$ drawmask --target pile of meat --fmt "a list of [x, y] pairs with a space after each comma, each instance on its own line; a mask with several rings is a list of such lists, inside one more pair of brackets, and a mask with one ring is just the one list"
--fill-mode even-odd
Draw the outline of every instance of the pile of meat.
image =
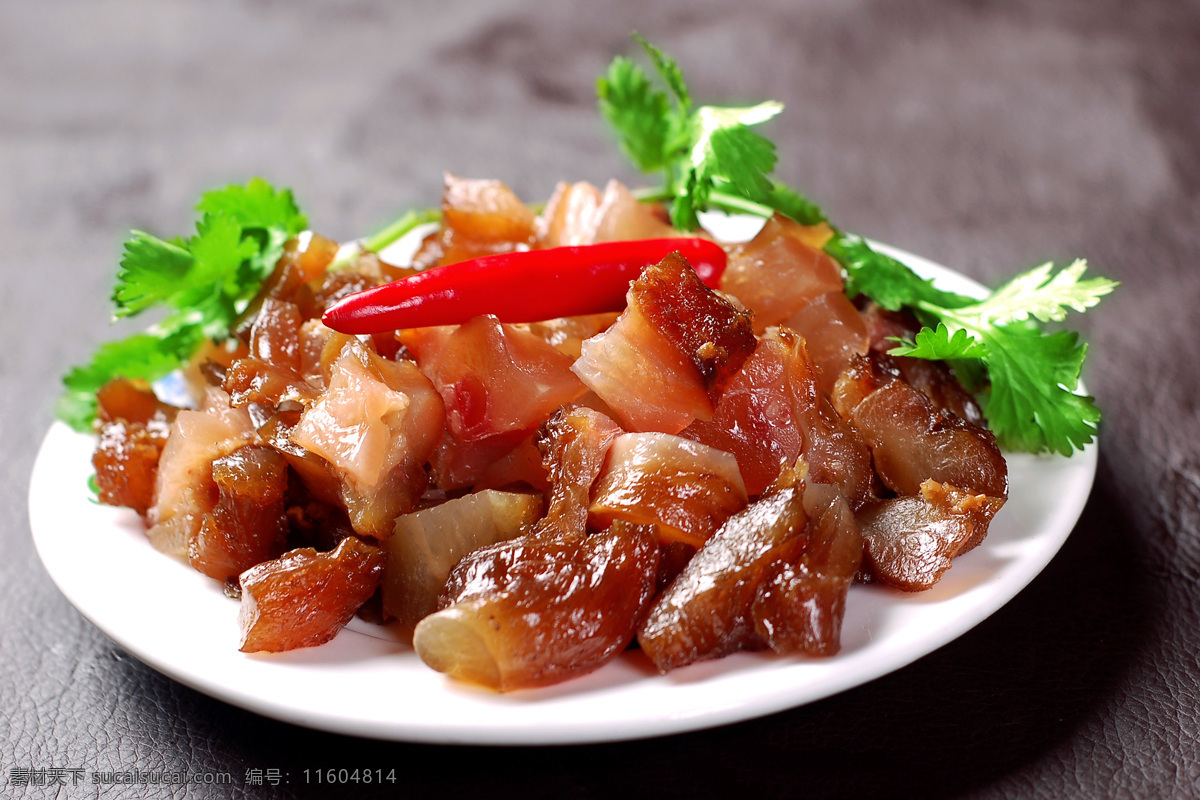
[[677, 254], [649, 267], [630, 287], [624, 313], [506, 325], [487, 315], [461, 325], [355, 337], [335, 333], [320, 323], [323, 310], [345, 295], [435, 265], [511, 250], [674, 235], [660, 207], [640, 203], [621, 185], [562, 184], [538, 217], [501, 183], [447, 177], [442, 227], [425, 240], [411, 268], [391, 267], [368, 253], [347, 269], [327, 270], [338, 247], [310, 233], [294, 241], [235, 332], [239, 347], [206, 349], [188, 373], [199, 398], [197, 410], [167, 407], [145, 388], [120, 379], [100, 391], [99, 445], [94, 460], [102, 501], [137, 509], [155, 548], [187, 561], [241, 599], [242, 651], [279, 651], [326, 642], [357, 613], [411, 633], [417, 654], [435, 670], [501, 690], [544, 685], [587, 673], [635, 644], [662, 671], [747, 648], [823, 657], [837, 652], [847, 590], [854, 581], [876, 581], [908, 592], [932, 587], [960, 554], [978, 545], [1007, 495], [1007, 467], [974, 401], [944, 364], [890, 357], [894, 337], [912, 337], [916, 320], [846, 299], [839, 266], [820, 250], [831, 231], [774, 217], [751, 242], [731, 246], [720, 292], [706, 288]]

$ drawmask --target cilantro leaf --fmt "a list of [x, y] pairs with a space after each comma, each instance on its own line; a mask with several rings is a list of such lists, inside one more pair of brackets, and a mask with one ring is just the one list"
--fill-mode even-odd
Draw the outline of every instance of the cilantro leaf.
[[665, 146], [669, 130], [669, 102], [666, 94], [653, 88], [647, 75], [641, 68], [628, 59], [617, 57], [610, 65], [606, 75], [597, 80], [597, 92], [601, 114], [617, 133], [619, 147], [642, 172], [653, 172], [666, 168]]
[[1104, 278], [1081, 279], [1086, 269], [1086, 261], [1079, 259], [1052, 277], [1053, 263], [1047, 263], [1019, 275], [992, 293], [985, 302], [978, 304], [974, 311], [995, 326], [1034, 318], [1043, 322], [1062, 321], [1069, 310], [1083, 312], [1099, 303], [1102, 297], [1112, 292], [1117, 283]]
[[960, 328], [951, 333], [944, 323], [939, 323], [935, 329], [925, 327], [917, 333], [911, 343], [898, 339], [898, 346], [888, 351], [890, 355], [913, 357], [932, 360], [944, 360], [986, 357], [988, 351], [983, 342], [969, 334], [965, 329]]
[[235, 185], [205, 193], [196, 207], [201, 215], [193, 237], [166, 241], [136, 230], [126, 242], [113, 295], [116, 317], [129, 317], [160, 306], [169, 312], [163, 321], [143, 333], [101, 345], [87, 364], [73, 368], [64, 378], [65, 391], [58, 404], [58, 416], [82, 432], [90, 429], [96, 410], [95, 392], [115, 376], [155, 381], [188, 362], [205, 340], [228, 340], [231, 326], [248, 306], [282, 254], [285, 242], [308, 225], [288, 190], [277, 190], [258, 177], [243, 186]]
[[277, 190], [264, 180], [255, 176], [244, 186], [234, 184], [223, 188], [205, 192], [195, 208], [200, 214], [224, 215], [233, 219], [244, 229], [258, 230], [279, 229], [294, 235], [308, 228], [307, 218], [299, 209], [290, 189]]
[[676, 62], [642, 37], [634, 34], [669, 93], [654, 89], [648, 74], [627, 59], [618, 55], [596, 84], [600, 112], [616, 133], [621, 150], [644, 172], [662, 171], [675, 227], [686, 232], [699, 226], [697, 214], [709, 207], [715, 193], [729, 204], [726, 200], [744, 201], [804, 219], [823, 218], [815, 205], [768, 177], [777, 161], [774, 143], [749, 129], [777, 116], [784, 107], [773, 100], [747, 107], [693, 106], [688, 87]]
[[802, 225], [811, 226], [819, 224], [826, 221], [826, 217], [820, 208], [806, 197], [782, 183], [774, 181], [767, 202], [768, 206]]
[[126, 242], [112, 298], [116, 307], [115, 316], [119, 318], [135, 315], [157, 304], [164, 303], [178, 291], [179, 284], [194, 266], [195, 259], [184, 244], [164, 241], [141, 231], [134, 231]]
[[849, 297], [865, 294], [886, 310], [897, 311], [906, 306], [918, 307], [922, 301], [949, 308], [959, 307], [976, 302], [971, 298], [935, 288], [931, 280], [921, 278], [907, 266], [892, 258], [873, 249], [862, 238], [838, 232], [823, 249], [843, 266], [847, 275], [845, 291]]
[[1086, 350], [1074, 332], [1062, 331], [1050, 334], [1027, 328], [994, 327], [980, 334], [990, 353], [985, 360], [991, 384], [985, 405], [989, 425], [1001, 443], [1012, 449], [1034, 452], [1053, 451], [1067, 456], [1094, 440], [1100, 415], [1093, 398], [1075, 393]]
[[635, 32], [632, 37], [644, 50], [659, 74], [675, 97], [682, 115], [686, 115], [691, 105], [690, 94], [680, 69], [675, 61]]

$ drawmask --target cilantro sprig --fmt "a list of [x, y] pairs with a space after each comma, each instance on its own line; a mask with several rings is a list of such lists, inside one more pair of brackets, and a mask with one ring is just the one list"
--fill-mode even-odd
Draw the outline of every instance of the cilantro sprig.
[[[1086, 347], [1072, 331], [1047, 332], [1039, 323], [1061, 322], [1069, 311], [1084, 312], [1118, 285], [1104, 278], [1083, 279], [1085, 264], [1080, 260], [1055, 274], [1050, 263], [1026, 272], [981, 300], [941, 290], [900, 262], [871, 248], [865, 240], [834, 228], [834, 235], [824, 249], [844, 267], [848, 295], [864, 294], [888, 310], [912, 309], [926, 327], [891, 351], [893, 355], [949, 361], [984, 403], [990, 428], [1009, 449], [1068, 454], [1092, 441], [1101, 415], [1092, 398], [1077, 393]], [[634, 34], [667, 90], [656, 89], [648, 74], [627, 58], [617, 57], [596, 84], [600, 111], [616, 133], [621, 150], [645, 173], [662, 172], [663, 188], [641, 193], [643, 199], [670, 202], [673, 224], [683, 231], [698, 227], [697, 212], [710, 208], [769, 216], [776, 211], [806, 226], [828, 221], [820, 208], [798, 192], [769, 177], [777, 162], [774, 144], [749, 129], [778, 115], [783, 106], [773, 100], [750, 107], [695, 106], [678, 65], [668, 55]]]
[[796, 192], [769, 179], [777, 160], [774, 143], [750, 129], [775, 117], [784, 107], [773, 100], [746, 107], [694, 106], [681, 71], [675, 61], [637, 34], [633, 38], [641, 45], [667, 90], [656, 89], [647, 73], [631, 60], [618, 56], [597, 83], [600, 112], [616, 132], [621, 149], [643, 172], [662, 172], [664, 184], [660, 199], [672, 200], [672, 222], [679, 230], [690, 231], [698, 227], [697, 213], [712, 205], [746, 211], [756, 207], [779, 211], [813, 224], [824, 219], [817, 207]]
[[229, 339], [231, 326], [252, 300], [282, 254], [285, 242], [308, 226], [289, 189], [278, 190], [257, 177], [243, 186], [233, 185], [203, 194], [196, 208], [200, 215], [194, 236], [166, 240], [135, 230], [126, 242], [112, 298], [117, 318], [133, 317], [151, 309], [166, 308], [167, 316], [144, 332], [101, 345], [87, 364], [75, 367], [63, 378], [66, 390], [58, 402], [58, 416], [79, 431], [89, 431], [96, 414], [96, 391], [116, 376], [155, 381], [188, 362], [206, 340], [220, 342]]
[[1050, 262], [1017, 276], [982, 301], [947, 308], [927, 298], [914, 298], [907, 304], [937, 320], [936, 329], [924, 328], [911, 343], [903, 343], [889, 352], [894, 355], [940, 360], [978, 358], [987, 368], [991, 384], [982, 394], [991, 428], [1002, 442], [1015, 449], [1036, 451], [1051, 450], [1067, 455], [1093, 440], [1101, 414], [1092, 397], [1076, 394], [1087, 348], [1073, 331], [1048, 332], [1032, 321], [1062, 321], [1069, 311], [1086, 312], [1118, 285], [1104, 278], [1082, 279], [1087, 264], [1079, 259], [1054, 275]]

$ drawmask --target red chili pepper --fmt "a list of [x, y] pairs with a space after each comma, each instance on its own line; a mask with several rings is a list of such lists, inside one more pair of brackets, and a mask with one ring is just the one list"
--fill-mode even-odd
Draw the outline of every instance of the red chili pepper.
[[464, 323], [476, 316], [491, 313], [504, 322], [531, 322], [553, 318], [622, 310], [629, 285], [647, 267], [678, 251], [686, 258], [706, 285], [715, 288], [726, 266], [726, 252], [715, 242], [700, 238], [665, 238], [648, 240], [627, 241], [496, 254], [431, 269], [403, 279], [348, 296], [326, 310], [322, 321], [332, 329], [349, 334], [375, 333], [399, 329]]

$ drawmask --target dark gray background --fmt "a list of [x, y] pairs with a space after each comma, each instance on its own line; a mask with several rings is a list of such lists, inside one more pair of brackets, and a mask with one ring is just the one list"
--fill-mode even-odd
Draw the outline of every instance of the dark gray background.
[[[678, 796], [748, 791], [788, 797], [1200, 797], [1200, 536], [1200, 422], [1197, 415], [1200, 285], [1200, 9], [1196, 2], [743, 2], [569, 3], [463, 0], [438, 3], [0, 1], [0, 447], [5, 455], [0, 482], [0, 784], [15, 766], [220, 770], [234, 773], [233, 796], [335, 794], [296, 783], [304, 767], [396, 767], [406, 780], [386, 795]], [[841, 226], [923, 254], [989, 282], [1046, 260], [1081, 256], [1125, 286], [1078, 324], [1093, 345], [1085, 377], [1106, 413], [1097, 486], [1079, 527], [1046, 572], [1002, 611], [956, 642], [899, 672], [837, 697], [761, 720], [648, 742], [545, 750], [445, 748], [370, 742], [309, 731], [264, 719], [190, 691], [139, 664], [82, 619], [56, 591], [33, 553], [26, 509], [28, 476], [64, 370], [110, 332], [107, 299], [122, 239], [130, 227], [174, 235], [191, 226], [193, 200], [206, 188], [256, 175], [294, 187], [315, 228], [336, 239], [363, 235], [409, 206], [436, 203], [442, 170], [505, 180], [528, 200], [545, 199], [557, 179], [636, 179], [609, 142], [594, 110], [593, 81], [635, 27], [677, 57], [702, 101], [781, 99], [789, 107], [768, 132], [780, 145], [779, 175], [810, 193]], [[241, 786], [246, 768], [289, 770], [292, 784], [266, 793]], [[50, 789], [4, 787], [20, 796], [52, 796]], [[92, 786], [58, 796], [98, 796]], [[98, 795], [155, 796], [148, 789]]]

